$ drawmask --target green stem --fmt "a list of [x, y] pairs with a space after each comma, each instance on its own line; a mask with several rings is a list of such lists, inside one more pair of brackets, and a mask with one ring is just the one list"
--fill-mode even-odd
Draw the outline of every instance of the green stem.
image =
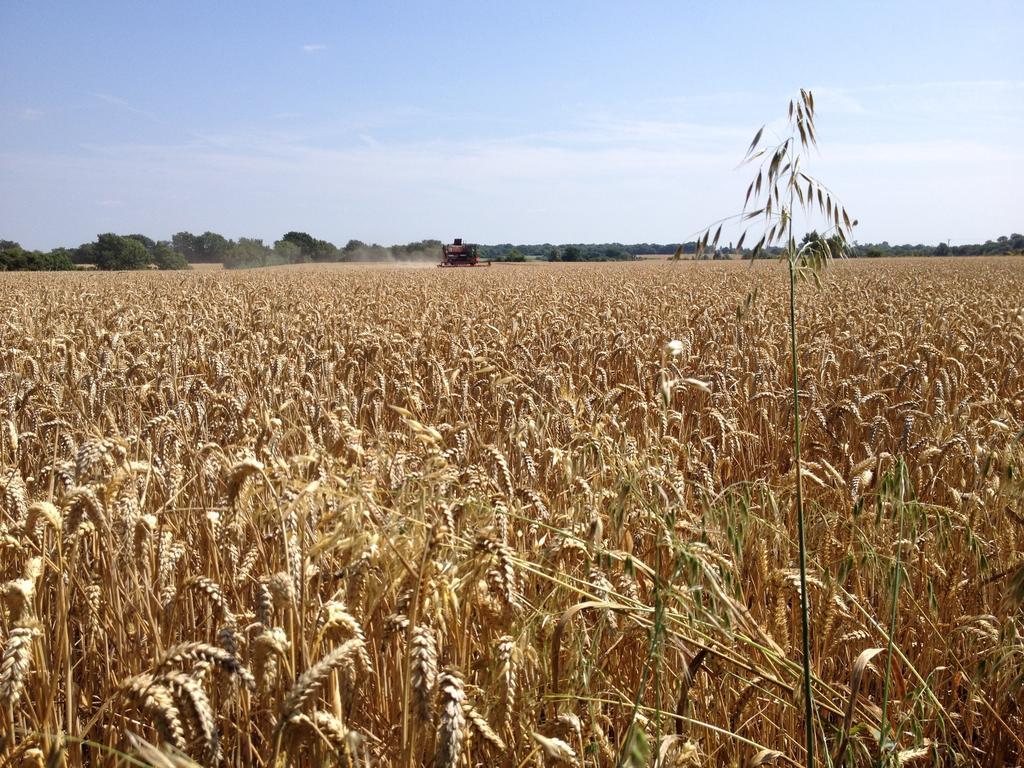
[[[795, 255], [791, 252], [788, 259], [790, 283], [789, 305], [790, 315], [790, 335], [794, 431], [794, 451], [796, 470], [796, 498], [798, 533], [801, 606], [805, 731], [808, 768], [815, 768], [815, 744], [813, 718], [813, 698], [811, 681], [809, 613], [803, 497], [799, 401], [799, 373], [797, 351], [796, 306], [796, 266], [794, 262]], [[789, 245], [792, 252], [792, 237]]]
[[886, 743], [889, 739], [887, 716], [890, 688], [894, 639], [898, 615], [898, 602], [902, 570], [902, 542], [903, 536], [905, 481], [906, 467], [902, 458], [897, 465], [898, 499], [897, 505], [898, 523], [898, 541], [894, 575], [891, 613], [888, 637], [887, 660], [883, 686], [882, 706], [880, 736], [879, 768], [884, 765], [886, 756]]

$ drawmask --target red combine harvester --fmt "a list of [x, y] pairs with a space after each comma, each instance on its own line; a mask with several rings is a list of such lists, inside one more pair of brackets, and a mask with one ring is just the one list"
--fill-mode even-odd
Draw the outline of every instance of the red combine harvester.
[[439, 267], [463, 267], [490, 266], [490, 262], [479, 263], [479, 247], [474, 244], [464, 244], [461, 238], [456, 238], [453, 244], [442, 246], [443, 257]]

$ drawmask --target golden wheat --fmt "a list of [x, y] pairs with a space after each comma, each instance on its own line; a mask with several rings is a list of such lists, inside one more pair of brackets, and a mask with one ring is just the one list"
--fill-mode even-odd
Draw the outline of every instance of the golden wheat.
[[[786, 328], [777, 321], [786, 298], [774, 265], [664, 264], [500, 268], [464, 272], [350, 267], [237, 273], [0, 276], [5, 318], [0, 327], [0, 763], [80, 766], [185, 760], [228, 765], [734, 765], [803, 764], [800, 621]], [[815, 726], [834, 765], [1010, 765], [1023, 761], [1024, 443], [1024, 265], [1017, 259], [839, 263], [819, 290], [801, 292], [800, 356]], [[901, 568], [887, 717], [892, 739], [881, 745], [883, 678], [896, 567]]]

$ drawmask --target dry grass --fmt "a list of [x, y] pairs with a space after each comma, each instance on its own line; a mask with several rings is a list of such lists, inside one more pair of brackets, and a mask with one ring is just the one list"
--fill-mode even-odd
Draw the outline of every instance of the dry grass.
[[[796, 562], [784, 286], [776, 265], [647, 263], [464, 271], [362, 268], [192, 274], [0, 276], [0, 344], [1, 758], [15, 765], [144, 763], [260, 765], [800, 765], [803, 759]], [[1022, 398], [1024, 390], [1024, 272], [1018, 259], [841, 264], [829, 272], [824, 290], [801, 292], [801, 356], [814, 684], [819, 740], [836, 765], [877, 765], [882, 683], [896, 560], [902, 568], [888, 715], [897, 742], [881, 756], [895, 764], [1004, 766], [1024, 760], [1021, 673]], [[737, 314], [755, 284], [758, 301]]]

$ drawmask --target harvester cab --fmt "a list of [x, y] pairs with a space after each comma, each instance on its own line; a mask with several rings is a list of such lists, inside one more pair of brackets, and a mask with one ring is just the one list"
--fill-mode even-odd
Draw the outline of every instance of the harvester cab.
[[442, 246], [443, 257], [439, 267], [461, 267], [490, 266], [490, 262], [479, 262], [479, 247], [475, 244], [464, 244], [461, 238], [456, 238], [452, 244], [446, 244]]

